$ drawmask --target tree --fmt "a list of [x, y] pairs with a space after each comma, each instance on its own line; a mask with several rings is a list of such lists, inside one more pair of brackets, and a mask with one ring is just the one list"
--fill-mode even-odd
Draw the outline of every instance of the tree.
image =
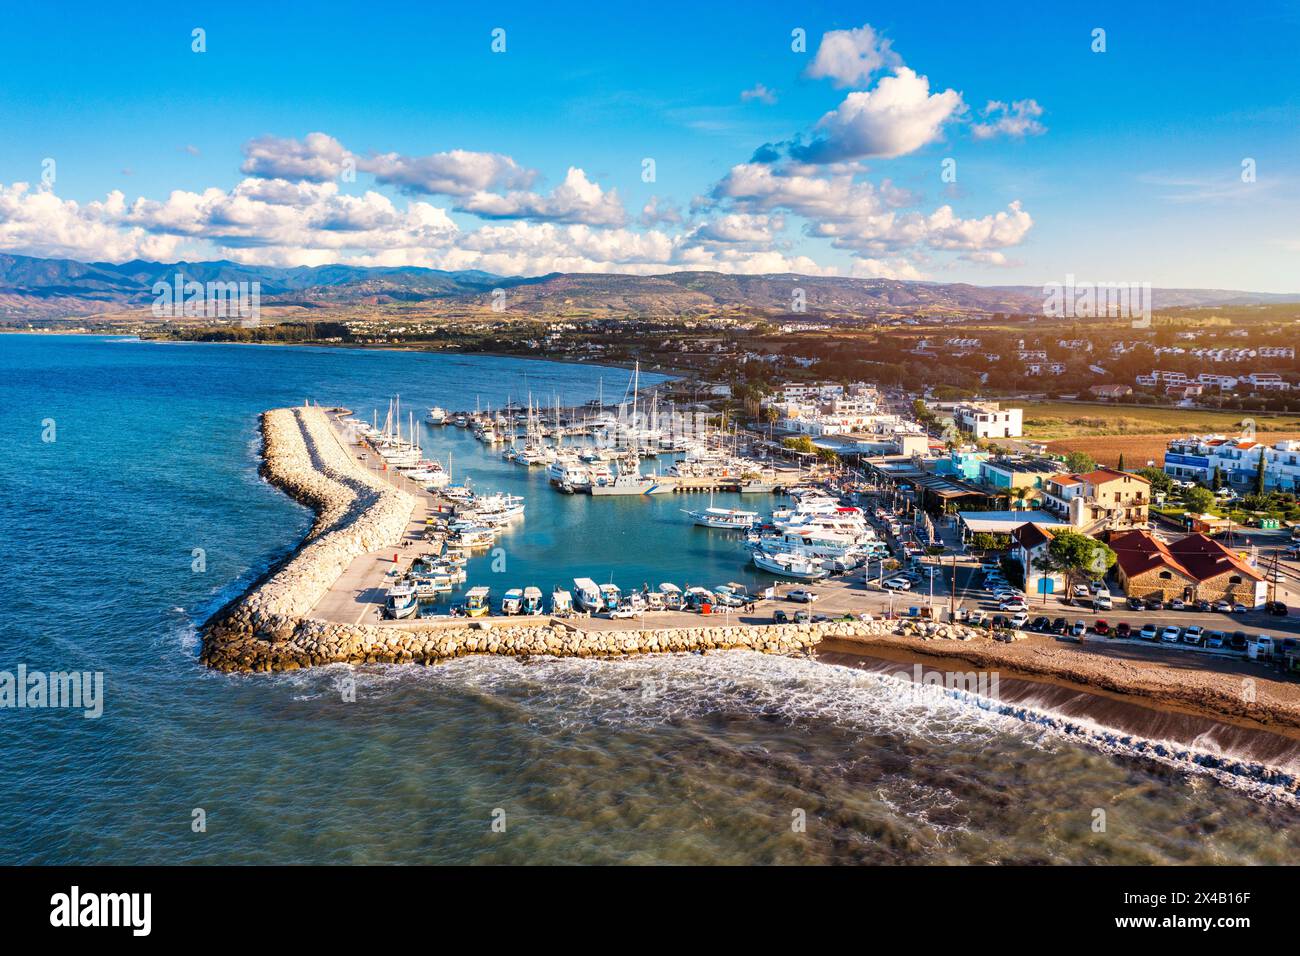
[[1216, 492], [1222, 488], [1222, 475], [1220, 466], [1216, 465], [1212, 474], [1211, 489]]
[[1137, 474], [1150, 482], [1153, 493], [1163, 493], [1167, 494], [1173, 489], [1173, 479], [1162, 470], [1154, 467], [1145, 467], [1138, 470]]
[[1265, 494], [1266, 475], [1266, 461], [1263, 446], [1259, 446], [1259, 461], [1255, 477], [1254, 486], [1254, 492], [1257, 496]]
[[1096, 469], [1097, 463], [1093, 457], [1084, 452], [1078, 451], [1070, 451], [1065, 457], [1065, 462], [1067, 470], [1072, 473], [1082, 473], [1091, 471]]
[[1200, 486], [1195, 486], [1183, 490], [1182, 496], [1183, 503], [1187, 511], [1199, 514], [1208, 513], [1215, 503], [1217, 497], [1210, 489]]
[[1068, 592], [1072, 587], [1077, 576], [1093, 580], [1102, 580], [1116, 561], [1116, 554], [1104, 543], [1082, 533], [1063, 531], [1057, 532], [1048, 546], [1048, 556], [1053, 570], [1065, 574]]
[[807, 435], [785, 438], [782, 443], [784, 447], [797, 452], [806, 453], [812, 453], [815, 449], [811, 438]]
[[1117, 465], [1117, 470], [1122, 472], [1126, 470], [1125, 465], [1125, 458], [1123, 452], [1119, 454]]

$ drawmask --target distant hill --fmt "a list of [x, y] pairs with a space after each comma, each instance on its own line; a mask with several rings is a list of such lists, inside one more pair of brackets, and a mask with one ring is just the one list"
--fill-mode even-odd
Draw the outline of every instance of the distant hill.
[[[0, 254], [0, 318], [56, 320], [146, 308], [153, 302], [152, 286], [159, 281], [171, 282], [178, 271], [193, 281], [259, 281], [263, 305], [301, 305], [328, 308], [364, 303], [427, 302], [436, 311], [470, 311], [487, 308], [493, 288], [509, 289], [510, 312], [542, 316], [566, 313], [682, 315], [747, 310], [772, 314], [790, 313], [796, 290], [802, 290], [807, 313], [841, 315], [977, 313], [1038, 313], [1044, 299], [1041, 288], [1032, 286], [978, 286], [969, 284], [805, 276], [793, 274], [735, 275], [712, 272], [676, 272], [650, 276], [558, 273], [535, 277], [503, 277], [480, 271], [444, 271], [412, 267], [372, 268], [338, 265], [293, 268], [248, 266], [228, 261], [162, 263], [139, 260], [118, 264]], [[1225, 290], [1158, 289], [1152, 294], [1157, 307], [1243, 305], [1300, 302], [1300, 296]]]

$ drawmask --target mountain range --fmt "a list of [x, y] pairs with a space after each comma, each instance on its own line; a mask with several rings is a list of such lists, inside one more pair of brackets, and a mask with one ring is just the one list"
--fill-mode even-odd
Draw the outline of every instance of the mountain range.
[[[414, 267], [385, 268], [338, 265], [291, 267], [250, 266], [228, 261], [160, 263], [137, 260], [118, 264], [0, 254], [0, 318], [15, 320], [78, 319], [98, 314], [132, 312], [147, 319], [155, 282], [171, 283], [178, 272], [196, 282], [259, 282], [262, 305], [333, 309], [351, 305], [426, 304], [432, 313], [489, 311], [493, 290], [504, 289], [511, 312], [539, 316], [566, 314], [687, 316], [729, 311], [790, 314], [801, 290], [808, 315], [854, 315], [940, 313], [1040, 313], [1044, 299], [1043, 289], [1033, 286], [980, 286], [963, 283], [805, 276], [792, 274], [742, 275], [707, 272], [677, 272], [654, 275], [557, 273], [534, 277], [506, 277], [480, 271], [444, 271]], [[1156, 307], [1249, 305], [1300, 302], [1300, 295], [1205, 289], [1155, 289], [1152, 296]]]

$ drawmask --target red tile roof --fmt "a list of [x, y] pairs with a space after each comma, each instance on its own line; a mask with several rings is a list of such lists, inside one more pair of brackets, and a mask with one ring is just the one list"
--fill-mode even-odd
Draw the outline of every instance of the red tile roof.
[[1262, 580], [1264, 576], [1229, 549], [1202, 534], [1191, 534], [1167, 545], [1145, 531], [1137, 530], [1112, 535], [1108, 543], [1117, 556], [1117, 561], [1126, 576], [1132, 577], [1163, 566], [1199, 583], [1233, 572], [1254, 580]]

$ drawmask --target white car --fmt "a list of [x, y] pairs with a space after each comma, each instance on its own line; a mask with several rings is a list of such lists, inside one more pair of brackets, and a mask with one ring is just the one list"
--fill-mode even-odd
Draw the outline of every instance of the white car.
[[1167, 643], [1178, 643], [1181, 631], [1179, 627], [1175, 626], [1167, 626], [1162, 631], [1160, 635], [1160, 641]]
[[1017, 598], [1010, 600], [1006, 600], [999, 602], [999, 609], [1005, 612], [1019, 612], [1028, 610], [1026, 603], [1021, 599]]
[[1090, 596], [1091, 592], [1087, 585], [1083, 584], [1077, 584], [1073, 586], [1072, 591], [1073, 596], [1077, 598], [1081, 597], [1085, 598]]
[[904, 591], [912, 589], [912, 581], [902, 577], [888, 578], [884, 583], [884, 587], [888, 589]]
[[1011, 628], [1016, 629], [1022, 629], [1028, 621], [1028, 613], [1023, 610], [1011, 616], [1008, 623]]
[[797, 588], [788, 592], [786, 595], [787, 600], [803, 603], [809, 603], [813, 602], [817, 599], [817, 595], [813, 591], [803, 588]]
[[1199, 645], [1202, 640], [1203, 628], [1199, 625], [1190, 625], [1183, 631], [1182, 638], [1185, 643], [1193, 645]]

